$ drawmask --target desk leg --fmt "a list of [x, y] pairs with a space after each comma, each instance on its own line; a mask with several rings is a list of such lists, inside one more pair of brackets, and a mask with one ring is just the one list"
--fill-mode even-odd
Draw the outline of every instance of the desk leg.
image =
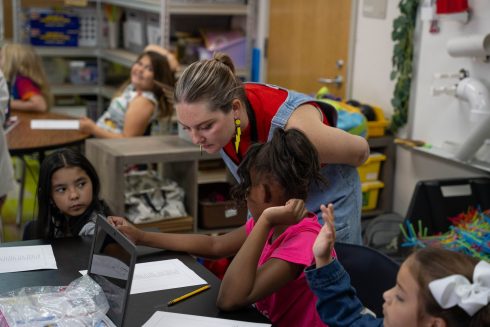
[[23, 205], [24, 191], [26, 175], [26, 162], [23, 156], [19, 156], [19, 158], [21, 165], [21, 174], [19, 191], [18, 202], [18, 207], [16, 217], [16, 223], [18, 227], [20, 227], [22, 223], [23, 209]]

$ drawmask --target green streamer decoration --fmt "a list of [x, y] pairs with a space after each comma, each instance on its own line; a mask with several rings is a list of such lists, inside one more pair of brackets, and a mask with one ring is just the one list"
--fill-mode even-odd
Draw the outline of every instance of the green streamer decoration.
[[391, 80], [396, 80], [393, 96], [391, 103], [394, 109], [394, 113], [391, 121], [390, 130], [395, 133], [408, 122], [408, 110], [412, 77], [413, 43], [419, 0], [401, 0], [398, 6], [400, 10], [400, 16], [393, 21], [393, 29], [391, 37], [394, 42], [394, 46], [392, 60], [393, 69], [390, 76]]

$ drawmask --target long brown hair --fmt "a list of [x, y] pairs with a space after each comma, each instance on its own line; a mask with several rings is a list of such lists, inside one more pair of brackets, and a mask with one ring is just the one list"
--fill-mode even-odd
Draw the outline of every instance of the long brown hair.
[[[170, 118], [172, 116], [174, 109], [174, 96], [175, 78], [174, 73], [170, 68], [167, 57], [159, 53], [152, 51], [148, 51], [140, 54], [137, 58], [135, 62], [138, 62], [143, 56], [148, 56], [150, 60], [154, 75], [153, 79], [154, 85], [151, 91], [155, 96], [158, 102], [158, 110], [160, 118]], [[115, 94], [115, 96], [120, 95], [131, 82], [131, 77], [125, 82], [124, 82]]]

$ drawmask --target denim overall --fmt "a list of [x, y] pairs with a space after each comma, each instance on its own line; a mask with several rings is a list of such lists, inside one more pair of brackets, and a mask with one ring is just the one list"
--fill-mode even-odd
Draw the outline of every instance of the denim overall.
[[[361, 185], [358, 173], [355, 167], [342, 164], [329, 164], [321, 168], [321, 173], [327, 180], [328, 186], [323, 186], [312, 185], [308, 194], [306, 205], [307, 209], [317, 215], [319, 221], [323, 226], [323, 221], [321, 214], [320, 205], [330, 203], [334, 204], [336, 236], [336, 241], [358, 244], [362, 244], [361, 231], [361, 214], [362, 200]], [[316, 102], [326, 114], [328, 118], [332, 116], [331, 110], [335, 110], [329, 105], [323, 102], [318, 102], [313, 98], [304, 94], [289, 90], [284, 90], [289, 93], [286, 99], [273, 118], [268, 137], [269, 141], [272, 137], [273, 133], [276, 128], [284, 128], [293, 111], [301, 105], [308, 102]], [[237, 174], [237, 166], [222, 149], [220, 153], [227, 166], [234, 176], [236, 180], [240, 180]], [[336, 118], [331, 122], [332, 126], [336, 126]]]

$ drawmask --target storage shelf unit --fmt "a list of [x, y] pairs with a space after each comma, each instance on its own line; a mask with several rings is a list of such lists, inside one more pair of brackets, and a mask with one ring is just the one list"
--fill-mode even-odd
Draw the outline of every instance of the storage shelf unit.
[[386, 156], [386, 160], [381, 164], [380, 179], [384, 184], [384, 188], [381, 189], [378, 198], [378, 203], [376, 208], [372, 210], [362, 212], [362, 218], [371, 218], [386, 213], [391, 212], [393, 207], [394, 174], [396, 151], [393, 136], [383, 136], [379, 137], [373, 137], [368, 139], [368, 143], [370, 147], [371, 152], [376, 152], [384, 154]]
[[42, 46], [35, 47], [36, 51], [40, 56], [47, 57], [51, 56], [54, 57], [58, 57], [61, 55], [64, 57], [92, 57], [96, 58], [99, 52], [97, 48], [91, 47], [62, 47], [46, 46], [42, 47]]
[[[100, 43], [100, 33], [97, 34], [96, 46], [91, 47], [85, 46], [74, 47], [64, 46], [35, 46], [34, 48], [38, 55], [45, 58], [53, 57], [74, 59], [81, 58], [91, 58], [96, 62], [97, 68], [97, 76], [102, 76], [101, 62], [99, 45]], [[102, 98], [108, 91], [102, 92], [103, 86], [100, 77], [96, 84], [89, 84], [91, 85], [63, 83], [65, 84], [50, 84], [51, 91], [54, 96], [74, 96], [78, 95], [96, 97], [97, 107], [97, 115], [101, 115], [103, 103]], [[30, 7], [43, 8], [49, 8], [55, 6], [65, 6], [64, 1], [56, 0], [47, 2], [38, 0], [12, 0], [13, 41], [20, 42], [24, 41], [25, 23], [23, 20], [23, 10]], [[101, 26], [101, 0], [88, 0], [88, 7], [92, 8], [96, 14], [96, 20], [99, 27]], [[51, 110], [56, 111], [62, 110], [63, 113], [70, 114], [69, 107], [62, 106], [51, 108]], [[73, 106], [74, 111], [79, 111], [80, 105]], [[78, 8], [74, 6], [70, 8]]]
[[[250, 70], [252, 38], [255, 24], [256, 0], [249, 0], [245, 2], [236, 4], [232, 3], [195, 2], [162, 0], [89, 0], [88, 4], [96, 9], [98, 26], [101, 31], [103, 24], [103, 6], [107, 4], [118, 6], [122, 8], [136, 10], [159, 15], [160, 26], [162, 38], [161, 45], [169, 49], [170, 41], [170, 28], [174, 17], [185, 15], [206, 16], [245, 16], [245, 30], [247, 41], [247, 66], [243, 69], [237, 69], [237, 74], [247, 80], [250, 76]], [[97, 96], [99, 116], [105, 108], [103, 108], [103, 98], [111, 98], [113, 88], [105, 88], [103, 82], [102, 60], [117, 63], [126, 67], [131, 67], [139, 54], [125, 49], [109, 49], [102, 45], [102, 40], [99, 31], [96, 47], [54, 47], [48, 46], [35, 48], [38, 54], [43, 57], [84, 58], [95, 58], [97, 61], [99, 81], [96, 86], [82, 86], [72, 87], [65, 85], [52, 85], [53, 95], [93, 95]], [[54, 5], [63, 5], [64, 1], [58, 0], [47, 2], [37, 0], [13, 0], [12, 5], [14, 41], [20, 42], [24, 24], [21, 12], [28, 4], [49, 8]], [[183, 64], [177, 72], [177, 77], [186, 68]]]
[[86, 141], [85, 152], [86, 156], [94, 166], [100, 178], [101, 191], [100, 195], [116, 215], [124, 215], [124, 172], [129, 165], [156, 163], [161, 164], [163, 177], [167, 177], [177, 182], [185, 191], [185, 206], [189, 216], [194, 217], [193, 228], [194, 233], [198, 231], [197, 213], [198, 207], [198, 171], [199, 161], [208, 160], [215, 160], [220, 158], [218, 154], [212, 155], [200, 152], [199, 147], [174, 135], [141, 137], [125, 139], [90, 139]]

